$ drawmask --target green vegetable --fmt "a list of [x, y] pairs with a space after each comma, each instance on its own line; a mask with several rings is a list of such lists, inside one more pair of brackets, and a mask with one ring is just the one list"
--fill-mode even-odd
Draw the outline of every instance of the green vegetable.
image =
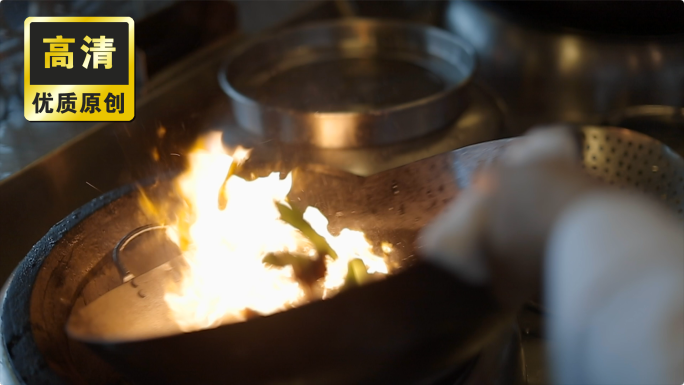
[[289, 224], [297, 229], [311, 242], [318, 253], [322, 255], [328, 255], [333, 259], [337, 259], [337, 254], [323, 237], [316, 232], [307, 221], [304, 220], [302, 212], [294, 207], [290, 207], [278, 202], [274, 202], [281, 216], [281, 220]]
[[[277, 252], [267, 254], [262, 261], [266, 264], [277, 267], [292, 266], [295, 276], [300, 282], [310, 286], [319, 279], [325, 276], [326, 270], [324, 256], [329, 255], [332, 259], [337, 259], [337, 254], [323, 237], [317, 233], [303, 217], [303, 213], [295, 207], [291, 207], [275, 201], [282, 220], [300, 231], [314, 246], [317, 255], [313, 259], [306, 256], [298, 255], [286, 252]], [[363, 285], [363, 284], [374, 279], [368, 273], [364, 262], [359, 258], [348, 261], [348, 270], [342, 290]]]
[[312, 259], [305, 256], [296, 255], [285, 252], [275, 252], [273, 253], [268, 253], [262, 260], [263, 263], [276, 267], [284, 267], [290, 265], [303, 265], [314, 262]]
[[364, 263], [361, 259], [356, 258], [349, 261], [348, 264], [348, 270], [347, 274], [345, 278], [345, 282], [342, 289], [344, 290], [349, 288], [354, 287], [360, 286], [367, 282], [371, 280], [371, 276], [368, 274], [367, 269]]

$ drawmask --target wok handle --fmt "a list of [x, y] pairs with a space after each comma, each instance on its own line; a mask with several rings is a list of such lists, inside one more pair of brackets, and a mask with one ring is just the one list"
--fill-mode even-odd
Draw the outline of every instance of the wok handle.
[[128, 282], [135, 278], [135, 277], [125, 265], [121, 259], [120, 254], [129, 243], [138, 236], [149, 231], [159, 230], [163, 230], [168, 227], [164, 225], [151, 224], [139, 227], [130, 232], [126, 235], [118, 242], [113, 251], [112, 256], [113, 261], [124, 283]]

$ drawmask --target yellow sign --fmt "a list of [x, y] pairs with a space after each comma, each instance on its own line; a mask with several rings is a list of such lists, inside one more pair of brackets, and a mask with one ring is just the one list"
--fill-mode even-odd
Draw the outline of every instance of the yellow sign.
[[24, 115], [28, 121], [130, 121], [135, 117], [134, 52], [134, 21], [128, 17], [30, 17], [25, 20], [24, 37]]

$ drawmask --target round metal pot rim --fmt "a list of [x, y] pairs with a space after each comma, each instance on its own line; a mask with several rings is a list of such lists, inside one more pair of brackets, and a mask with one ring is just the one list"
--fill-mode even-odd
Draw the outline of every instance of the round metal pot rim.
[[[314, 120], [303, 124], [314, 126], [321, 121], [340, 119], [348, 120], [350, 124], [363, 125], [362, 130], [374, 130], [380, 128], [380, 119], [396, 114], [420, 113], [424, 108], [440, 110], [441, 104], [458, 96], [460, 91], [470, 82], [477, 67], [477, 56], [474, 48], [463, 39], [445, 30], [428, 25], [398, 21], [361, 18], [350, 18], [338, 20], [317, 22], [286, 30], [274, 35], [263, 36], [242, 45], [223, 64], [218, 74], [218, 80], [222, 89], [232, 101], [235, 109], [248, 108], [256, 109], [262, 114], [275, 114], [280, 116]], [[281, 106], [271, 103], [263, 103], [243, 93], [229, 79], [232, 66], [238, 58], [268, 42], [303, 33], [314, 33], [322, 28], [335, 29], [360, 25], [369, 30], [381, 28], [393, 28], [404, 31], [421, 30], [432, 36], [449, 41], [460, 49], [469, 59], [472, 65], [458, 65], [438, 55], [433, 55], [445, 61], [463, 72], [463, 77], [457, 81], [447, 83], [445, 89], [425, 97], [403, 103], [362, 112], [344, 111], [319, 112]], [[315, 140], [310, 142], [318, 147], [335, 148], [348, 148], [379, 144], [387, 144], [414, 138], [441, 128], [448, 122], [425, 129], [418, 129], [409, 134], [398, 134], [390, 140], [382, 139], [378, 141], [353, 140], [342, 143], [319, 143]], [[238, 122], [249, 131], [262, 131], [268, 127], [248, 127], [240, 121], [240, 116], [236, 113]], [[286, 142], [307, 142], [300, 139], [285, 139]]]

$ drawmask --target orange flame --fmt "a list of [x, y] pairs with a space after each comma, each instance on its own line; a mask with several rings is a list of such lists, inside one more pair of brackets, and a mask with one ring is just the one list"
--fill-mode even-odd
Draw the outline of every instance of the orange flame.
[[[249, 155], [249, 151], [238, 147], [231, 157], [223, 147], [220, 133], [211, 133], [200, 140], [199, 145], [188, 154], [190, 168], [174, 181], [184, 203], [174, 223], [168, 227], [168, 237], [180, 246], [186, 266], [179, 284], [167, 289], [165, 300], [174, 318], [182, 330], [187, 331], [213, 327], [226, 323], [243, 321], [253, 314], [267, 315], [297, 306], [312, 299], [311, 293], [298, 282], [291, 266], [280, 267], [266, 266], [262, 260], [267, 253], [286, 252], [313, 257], [317, 254], [312, 244], [295, 228], [282, 220], [274, 202], [285, 203], [292, 184], [290, 174], [281, 181], [278, 173], [248, 181], [229, 174], [231, 167], [243, 162]], [[326, 298], [336, 293], [345, 282], [348, 263], [354, 259], [362, 260], [369, 274], [387, 274], [388, 270], [384, 258], [373, 253], [372, 247], [362, 232], [345, 229], [336, 237], [327, 231], [327, 220], [319, 210], [309, 206], [304, 213], [304, 218], [318, 234], [324, 237], [339, 257], [334, 260], [326, 255], [327, 270], [315, 298]], [[143, 195], [141, 205], [147, 212], [154, 210], [148, 198]], [[220, 192], [225, 194], [224, 208], [216, 202]], [[387, 252], [388, 245], [383, 242], [383, 250]]]

